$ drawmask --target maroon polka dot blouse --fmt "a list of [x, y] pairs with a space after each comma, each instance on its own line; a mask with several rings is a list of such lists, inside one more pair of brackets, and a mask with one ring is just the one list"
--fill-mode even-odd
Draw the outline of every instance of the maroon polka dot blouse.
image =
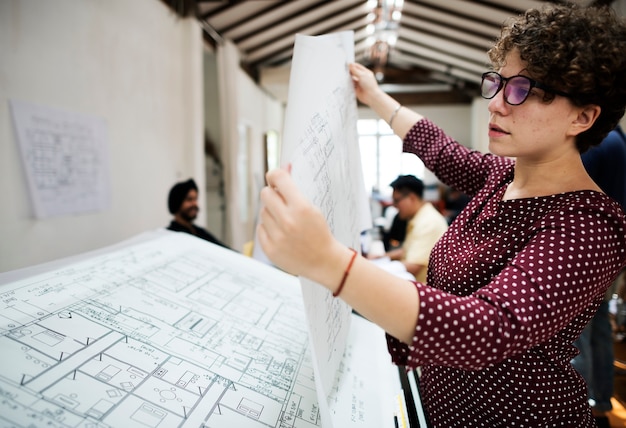
[[454, 141], [428, 120], [423, 119], [414, 126], [404, 139], [404, 151], [417, 154], [441, 181], [474, 197], [433, 249], [429, 264], [427, 284], [416, 283], [420, 301], [420, 311], [412, 343], [408, 346], [388, 335], [388, 347], [395, 364], [422, 368], [421, 384], [423, 404], [434, 427], [595, 427], [588, 405], [584, 381], [569, 362], [577, 352], [572, 344], [595, 312], [609, 285], [626, 261], [626, 220], [620, 206], [604, 194], [593, 191], [579, 191], [548, 196], [502, 201], [504, 191], [513, 178], [514, 160], [470, 150]]

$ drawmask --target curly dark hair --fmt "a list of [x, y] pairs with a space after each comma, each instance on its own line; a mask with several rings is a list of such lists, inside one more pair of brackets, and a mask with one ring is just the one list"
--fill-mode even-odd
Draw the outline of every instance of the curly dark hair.
[[[494, 46], [488, 53], [494, 69], [502, 67], [509, 52], [517, 50], [531, 77], [554, 89], [569, 94], [572, 102], [578, 106], [593, 104], [601, 107], [601, 113], [590, 129], [577, 136], [577, 149], [582, 153], [592, 146], [597, 145], [617, 124], [624, 114], [626, 106], [626, 22], [617, 16], [610, 7], [585, 7], [575, 4], [546, 6], [540, 9], [532, 9], [508, 23], [502, 29], [501, 36]], [[554, 98], [554, 94], [546, 94], [546, 103]]]

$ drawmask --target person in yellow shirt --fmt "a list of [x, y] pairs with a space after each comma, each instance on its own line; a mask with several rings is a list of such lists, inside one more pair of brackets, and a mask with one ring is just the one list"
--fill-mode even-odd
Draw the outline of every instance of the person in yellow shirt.
[[393, 205], [398, 211], [397, 216], [401, 219], [407, 221], [407, 226], [405, 238], [400, 248], [393, 249], [384, 254], [392, 260], [398, 260], [403, 263], [407, 271], [413, 275], [417, 281], [426, 282], [428, 262], [432, 248], [448, 228], [447, 219], [429, 202], [423, 200], [424, 182], [413, 175], [401, 175], [390, 184], [393, 189]]

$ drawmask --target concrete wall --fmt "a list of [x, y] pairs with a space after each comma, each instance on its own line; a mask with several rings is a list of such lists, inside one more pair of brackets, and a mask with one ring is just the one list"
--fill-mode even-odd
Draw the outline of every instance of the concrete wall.
[[[192, 177], [204, 183], [203, 128], [202, 62], [203, 48], [200, 27], [195, 19], [180, 20], [161, 2], [153, 0], [54, 0], [2, 0], [0, 4], [0, 198], [0, 271], [6, 271], [80, 253], [118, 242], [141, 232], [166, 225], [170, 218], [167, 208], [167, 192], [175, 181]], [[56, 108], [103, 118], [107, 124], [110, 171], [110, 207], [104, 211], [39, 220], [35, 218], [9, 108], [10, 99]]]

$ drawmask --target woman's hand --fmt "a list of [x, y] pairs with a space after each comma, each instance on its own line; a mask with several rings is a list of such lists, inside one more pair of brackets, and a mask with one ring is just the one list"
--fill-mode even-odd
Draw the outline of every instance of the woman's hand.
[[394, 99], [380, 88], [372, 71], [360, 64], [356, 63], [350, 63], [349, 68], [350, 74], [354, 84], [355, 93], [359, 101], [374, 110], [379, 117], [389, 123], [393, 119], [392, 128], [395, 134], [404, 139], [406, 134], [416, 122], [423, 118], [421, 115], [407, 108], [400, 108], [400, 104]]
[[[337, 261], [344, 262], [341, 254], [347, 250], [333, 236], [321, 212], [305, 198], [296, 186], [288, 170], [278, 169], [266, 173], [268, 186], [262, 189], [261, 194], [262, 207], [257, 232], [259, 241], [267, 257], [280, 268], [294, 275], [300, 275], [321, 283], [337, 281], [335, 277], [341, 275], [334, 270], [341, 271], [342, 267]], [[338, 257], [333, 260], [333, 253]], [[329, 274], [331, 278], [323, 278]]]
[[268, 186], [261, 190], [261, 200], [263, 205], [257, 230], [258, 239], [267, 257], [280, 268], [292, 274], [303, 276], [324, 286], [332, 292], [338, 292], [343, 277], [344, 284], [340, 297], [366, 318], [379, 325], [392, 335], [411, 344], [419, 311], [419, 299], [415, 286], [409, 282], [385, 271], [360, 257], [353, 258], [353, 252], [334, 238], [321, 212], [308, 201], [297, 188], [287, 169], [277, 169], [266, 173]]
[[354, 85], [355, 93], [359, 101], [364, 104], [370, 106], [377, 96], [379, 97], [384, 93], [380, 88], [373, 72], [359, 63], [352, 63], [349, 65], [349, 69]]

